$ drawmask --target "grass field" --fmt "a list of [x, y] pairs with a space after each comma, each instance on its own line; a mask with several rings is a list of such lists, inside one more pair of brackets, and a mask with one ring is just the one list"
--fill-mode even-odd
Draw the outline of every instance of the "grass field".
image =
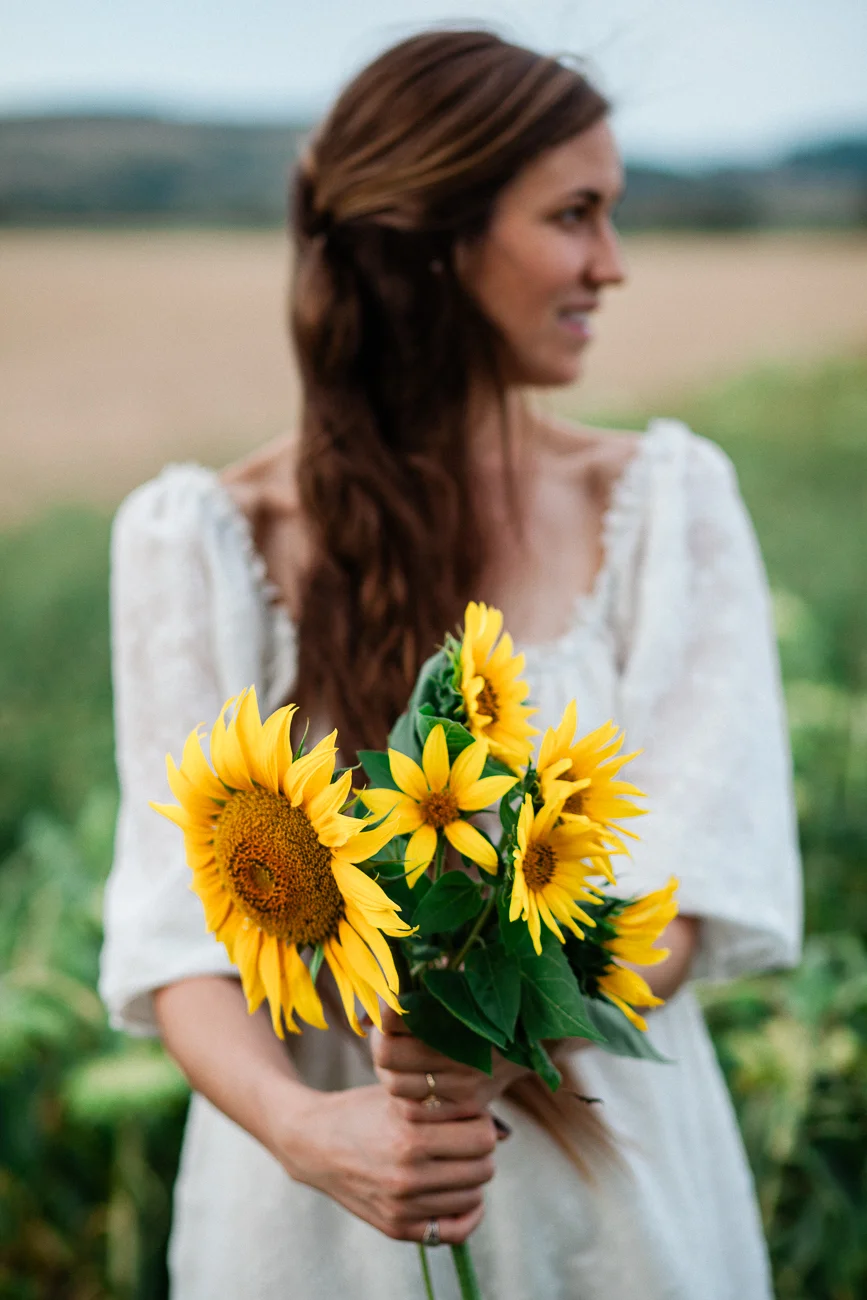
[[[112, 504], [169, 459], [201, 458], [218, 464], [277, 434], [294, 419], [296, 388], [285, 341], [286, 243], [281, 233], [162, 233], [22, 232], [2, 236], [0, 298], [7, 306], [0, 319], [0, 440], [5, 468], [0, 483], [0, 520], [21, 518], [34, 508], [60, 500]], [[728, 235], [629, 238], [625, 243], [631, 283], [608, 294], [580, 389], [558, 395], [557, 402], [576, 412], [619, 412], [667, 407], [681, 395], [768, 361], [807, 361], [867, 344], [867, 236]]]

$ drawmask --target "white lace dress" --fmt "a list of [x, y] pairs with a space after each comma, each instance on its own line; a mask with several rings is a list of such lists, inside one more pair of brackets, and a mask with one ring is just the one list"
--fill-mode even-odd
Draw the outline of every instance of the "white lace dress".
[[[800, 942], [800, 885], [789, 755], [766, 578], [730, 463], [719, 449], [674, 421], [655, 421], [619, 482], [606, 520], [604, 564], [593, 592], [579, 603], [570, 632], [550, 644], [523, 647], [541, 725], [555, 724], [569, 699], [577, 697], [582, 731], [613, 718], [626, 728], [629, 748], [644, 747], [631, 776], [651, 797], [633, 859], [621, 876], [626, 889], [645, 892], [678, 874], [682, 911], [704, 918], [695, 977], [718, 979], [797, 962]], [[253, 681], [269, 710], [282, 703], [294, 679], [294, 628], [269, 589], [243, 517], [213, 472], [197, 466], [173, 466], [131, 495], [120, 510], [114, 531], [112, 592], [118, 761], [122, 793], [114, 866], [108, 883], [101, 988], [115, 1025], [140, 1034], [153, 1034], [152, 989], [187, 976], [231, 971], [224, 950], [205, 930], [201, 902], [190, 892], [180, 833], [148, 808], [148, 799], [169, 799], [163, 763], [196, 723], [213, 720], [225, 699]], [[576, 1061], [586, 1091], [602, 1100], [626, 1168], [589, 1186], [530, 1119], [505, 1102], [500, 1109], [515, 1131], [497, 1150], [497, 1174], [486, 1195], [487, 1216], [471, 1241], [486, 1300], [767, 1300], [772, 1292], [754, 1194], [730, 1103], [692, 987], [688, 985], [651, 1018], [650, 1037], [674, 1065], [627, 1061], [589, 1048]], [[309, 1300], [341, 1294], [359, 1300], [422, 1300], [415, 1247], [387, 1239], [319, 1193], [293, 1183], [258, 1144], [198, 1095], [192, 1102], [176, 1196], [171, 1252], [173, 1300]], [[365, 1044], [339, 1032], [308, 1029], [292, 1048], [303, 1076], [317, 1088], [336, 1089], [372, 1080]], [[448, 1251], [433, 1252], [438, 1300], [456, 1297]]]

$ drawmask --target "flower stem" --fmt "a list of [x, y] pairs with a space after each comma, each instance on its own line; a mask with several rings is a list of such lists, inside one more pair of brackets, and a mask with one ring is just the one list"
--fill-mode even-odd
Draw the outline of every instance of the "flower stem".
[[435, 1300], [435, 1294], [433, 1288], [425, 1246], [419, 1241], [418, 1246], [422, 1274], [425, 1290], [426, 1300]]
[[442, 833], [438, 833], [437, 845], [434, 863], [434, 881], [439, 880], [442, 870], [446, 842]]
[[451, 1247], [454, 1262], [458, 1278], [462, 1300], [482, 1300], [482, 1295], [480, 1291], [468, 1244], [465, 1242]]
[[466, 956], [475, 940], [481, 932], [495, 904], [495, 897], [493, 892], [480, 913], [463, 946], [448, 962], [448, 969], [457, 969]]

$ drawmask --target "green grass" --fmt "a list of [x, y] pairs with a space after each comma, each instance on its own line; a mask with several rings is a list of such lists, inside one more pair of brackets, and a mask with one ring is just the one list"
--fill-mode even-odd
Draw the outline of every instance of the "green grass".
[[[4, 623], [0, 654], [0, 979], [0, 1296], [16, 1300], [157, 1300], [165, 1294], [164, 1248], [168, 1203], [187, 1093], [161, 1052], [109, 1032], [93, 990], [100, 937], [100, 892], [110, 856], [115, 803], [108, 666], [107, 519], [96, 512], [65, 510], [0, 535], [0, 594]], [[789, 707], [807, 882], [808, 955], [799, 973], [746, 981], [707, 993], [707, 1013], [735, 1099], [757, 1180], [781, 1300], [850, 1300], [867, 1293], [867, 748], [867, 361], [851, 358], [808, 368], [766, 369], [676, 404], [669, 412], [721, 444], [733, 459], [759, 534], [773, 586]], [[617, 422], [642, 427], [651, 411]]]

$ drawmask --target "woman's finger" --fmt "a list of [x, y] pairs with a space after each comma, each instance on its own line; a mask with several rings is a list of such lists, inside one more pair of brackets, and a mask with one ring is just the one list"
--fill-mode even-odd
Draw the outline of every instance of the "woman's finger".
[[490, 1114], [484, 1114], [473, 1118], [436, 1124], [418, 1124], [412, 1132], [416, 1163], [440, 1162], [451, 1168], [454, 1163], [465, 1161], [475, 1161], [489, 1157], [496, 1147], [497, 1131]]
[[419, 1040], [409, 1035], [395, 1035], [374, 1033], [371, 1040], [371, 1048], [374, 1065], [396, 1071], [420, 1074], [467, 1070], [446, 1056], [433, 1050]]
[[401, 1234], [403, 1239], [419, 1242], [423, 1240], [431, 1218], [437, 1218], [440, 1242], [445, 1245], [454, 1245], [464, 1242], [484, 1218], [484, 1204], [460, 1216], [446, 1217], [431, 1216], [416, 1223], [407, 1225], [405, 1232]]
[[469, 1213], [478, 1208], [483, 1202], [483, 1193], [480, 1186], [463, 1189], [452, 1189], [423, 1193], [407, 1199], [401, 1206], [401, 1216], [408, 1222], [414, 1222], [420, 1219], [455, 1217]]

